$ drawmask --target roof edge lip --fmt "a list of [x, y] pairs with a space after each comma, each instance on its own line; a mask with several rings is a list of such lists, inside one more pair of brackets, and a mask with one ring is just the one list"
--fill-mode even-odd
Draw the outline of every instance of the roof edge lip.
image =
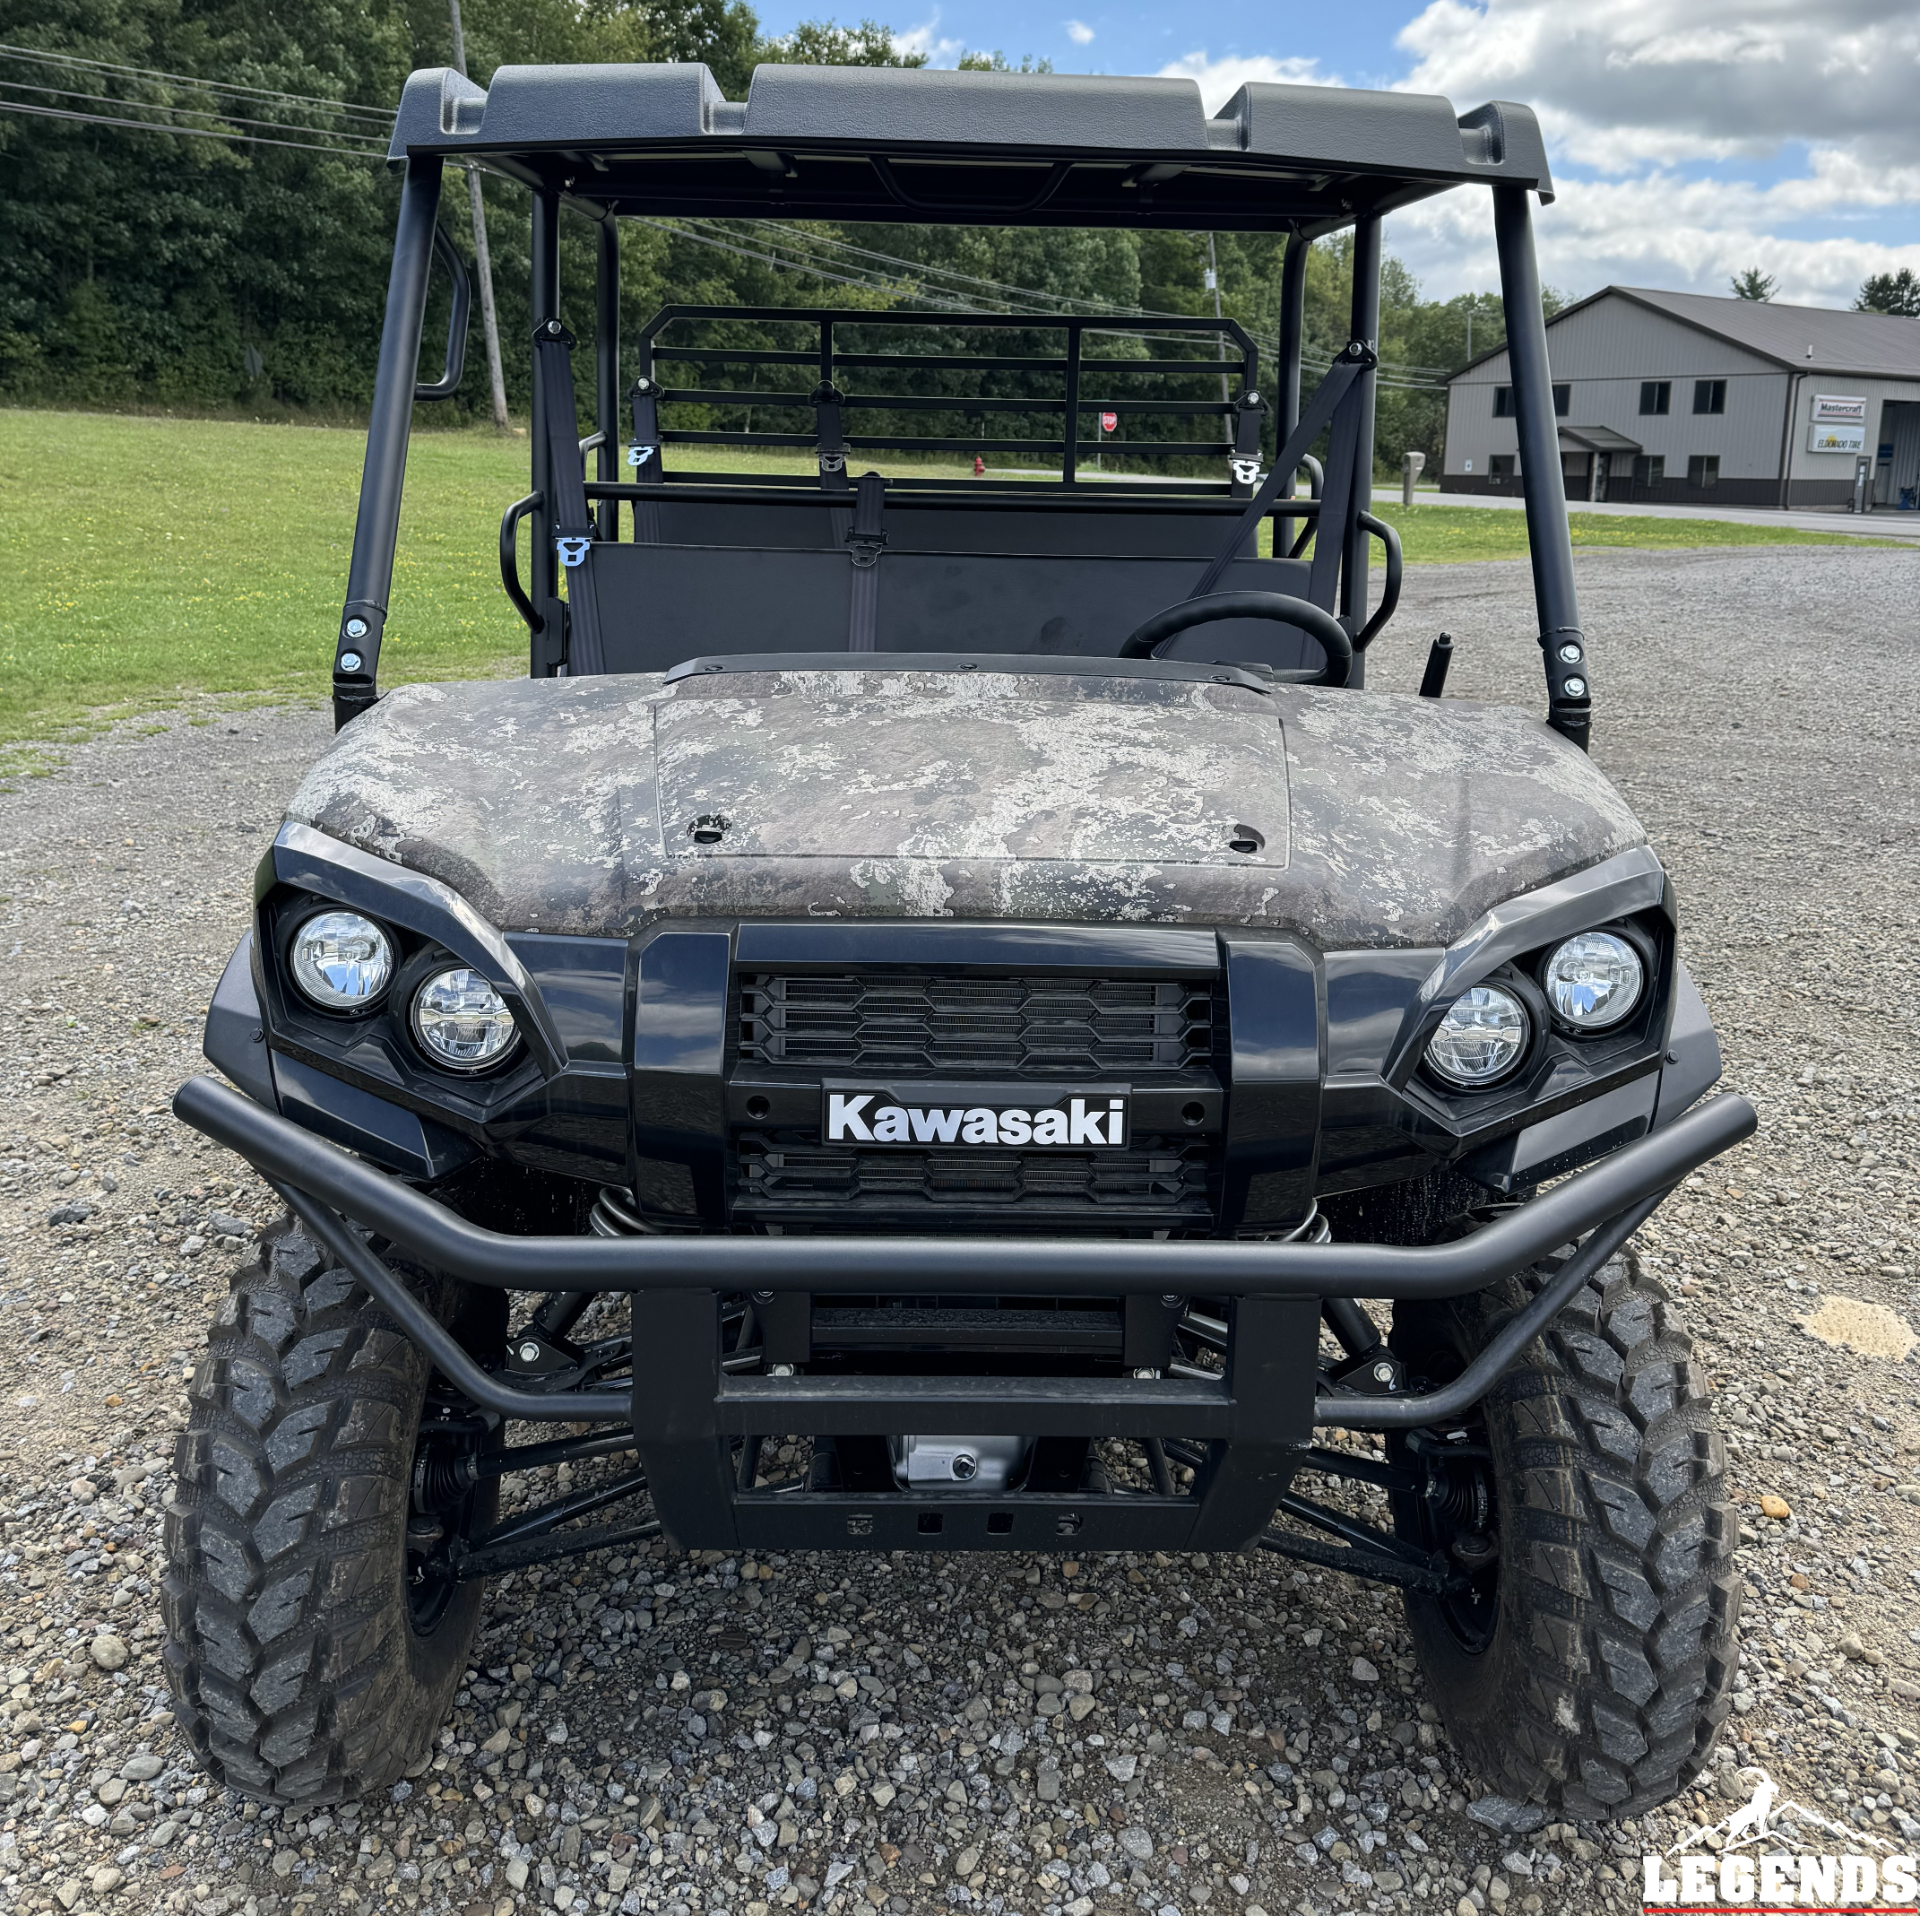
[[1236, 170], [1278, 165], [1441, 186], [1519, 184], [1552, 201], [1554, 189], [1536, 116], [1521, 103], [1491, 101], [1460, 114], [1440, 95], [1256, 81], [1243, 84], [1217, 115], [1207, 115], [1197, 81], [1184, 75], [1015, 75], [941, 70], [760, 65], [742, 101], [728, 101], [703, 63], [504, 65], [484, 89], [451, 68], [421, 68], [404, 86], [388, 160], [661, 149], [710, 141], [802, 150], [1008, 154], [1072, 160], [1163, 159]]

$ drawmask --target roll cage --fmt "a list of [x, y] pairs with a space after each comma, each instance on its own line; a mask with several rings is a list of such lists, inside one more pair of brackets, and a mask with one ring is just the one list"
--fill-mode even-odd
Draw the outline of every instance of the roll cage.
[[[353, 553], [333, 669], [338, 724], [376, 700], [412, 407], [458, 385], [466, 316], [464, 272], [436, 217], [446, 162], [480, 163], [530, 189], [535, 364], [530, 488], [501, 524], [503, 584], [529, 629], [532, 675], [666, 669], [693, 656], [766, 651], [1047, 652], [1116, 657], [1143, 614], [1216, 593], [1283, 595], [1337, 618], [1352, 643], [1351, 685], [1398, 594], [1398, 543], [1370, 510], [1382, 218], [1395, 209], [1466, 183], [1492, 192], [1549, 724], [1584, 749], [1590, 732], [1591, 682], [1576, 597], [1528, 196], [1553, 197], [1537, 125], [1527, 108], [1496, 102], [1459, 117], [1438, 97], [1251, 84], [1209, 120], [1192, 81], [796, 67], [759, 68], [745, 103], [727, 102], [700, 65], [500, 69], [487, 91], [441, 69], [408, 81], [389, 158], [405, 175]], [[666, 215], [1285, 232], [1277, 364], [1266, 392], [1254, 340], [1234, 322], [1127, 321], [1147, 342], [1129, 359], [1099, 350], [1112, 318], [768, 308], [665, 308], [622, 356], [618, 220]], [[1303, 410], [1305, 258], [1312, 240], [1345, 228], [1355, 237], [1350, 339]], [[1000, 450], [993, 422], [1007, 413], [1045, 416], [1041, 437], [1007, 439], [1060, 474], [854, 481], [850, 453]], [[580, 438], [557, 247], [562, 214], [588, 219], [597, 232], [592, 431]], [[1222, 463], [1217, 472], [1114, 483], [1089, 470], [1099, 413], [1184, 415], [1193, 436], [1117, 446]], [[1298, 677], [1326, 646], [1267, 613], [1177, 633], [1163, 654], [1245, 660]], [[672, 447], [697, 442], [814, 449], [815, 475], [676, 473]], [[430, 386], [416, 372], [431, 262], [438, 253], [455, 281], [445, 373]], [[778, 427], [673, 425], [677, 408], [776, 410]], [[862, 429], [873, 410], [962, 418], [963, 433]], [[1142, 382], [1223, 371], [1220, 400], [1152, 396]], [[1387, 548], [1386, 596], [1368, 617], [1371, 541]], [[977, 342], [1018, 336], [1050, 335], [1046, 351], [996, 352]], [[514, 537], [523, 518], [532, 529], [530, 576], [520, 579]], [[1275, 456], [1260, 474], [1261, 423], [1272, 410]], [[1271, 518], [1274, 557], [1258, 555], [1259, 522]], [[804, 367], [812, 386], [759, 386]], [[699, 337], [700, 322], [726, 320], [732, 338]], [[1308, 450], [1330, 428], [1324, 473]]]

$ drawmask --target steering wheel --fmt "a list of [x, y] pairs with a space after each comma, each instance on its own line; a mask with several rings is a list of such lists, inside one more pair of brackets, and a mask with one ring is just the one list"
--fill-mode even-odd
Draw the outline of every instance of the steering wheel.
[[1249, 590], [1217, 593], [1185, 600], [1150, 617], [1125, 640], [1118, 655], [1124, 658], [1156, 657], [1161, 645], [1178, 634], [1199, 625], [1224, 619], [1257, 618], [1294, 625], [1316, 641], [1326, 656], [1320, 669], [1283, 669], [1274, 675], [1284, 681], [1340, 687], [1347, 684], [1354, 655], [1353, 641], [1343, 626], [1321, 607], [1294, 596], [1268, 591]]

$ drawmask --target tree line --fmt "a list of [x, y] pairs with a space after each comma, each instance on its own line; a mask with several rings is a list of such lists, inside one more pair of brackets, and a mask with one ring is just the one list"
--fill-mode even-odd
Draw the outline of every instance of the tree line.
[[[399, 187], [378, 157], [406, 73], [453, 59], [445, 0], [0, 0], [0, 401], [330, 418], [359, 414], [370, 395]], [[807, 224], [773, 236], [752, 221], [627, 222], [621, 285], [629, 328], [664, 304], [916, 306], [940, 289], [986, 309], [1019, 297], [1021, 311], [1102, 310], [1211, 317], [1215, 300], [1260, 341], [1271, 370], [1284, 240], [1274, 235]], [[469, 72], [480, 85], [504, 62], [704, 61], [729, 97], [743, 98], [755, 63], [918, 65], [882, 23], [808, 22], [787, 36], [768, 36], [746, 0], [467, 0], [462, 10]], [[1415, 447], [1437, 462], [1444, 426], [1443, 376], [1504, 339], [1500, 299], [1489, 293], [1426, 301], [1410, 271], [1390, 258], [1383, 274], [1378, 450], [1385, 465]], [[524, 417], [530, 377], [526, 194], [510, 181], [483, 181], [510, 405]], [[1323, 365], [1346, 339], [1351, 245], [1339, 236], [1314, 247], [1307, 274], [1308, 366]], [[571, 311], [590, 311], [591, 237], [563, 226], [563, 281]], [[441, 422], [486, 414], [477, 322], [467, 381]], [[472, 234], [451, 172], [443, 220], [469, 255]], [[429, 315], [426, 353], [435, 360], [444, 306]], [[1104, 353], [1143, 352], [1118, 325]], [[978, 51], [963, 66], [1009, 68], [1002, 53]]]

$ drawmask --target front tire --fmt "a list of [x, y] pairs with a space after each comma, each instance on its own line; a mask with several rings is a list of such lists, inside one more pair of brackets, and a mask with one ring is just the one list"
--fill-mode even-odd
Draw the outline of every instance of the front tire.
[[[215, 1780], [270, 1803], [313, 1805], [350, 1799], [392, 1783], [426, 1757], [460, 1680], [480, 1622], [483, 1593], [478, 1581], [426, 1587], [419, 1529], [408, 1549], [416, 1446], [433, 1383], [432, 1368], [374, 1301], [288, 1220], [263, 1235], [260, 1258], [236, 1275], [192, 1384], [190, 1421], [176, 1448], [177, 1488], [166, 1518], [165, 1661], [180, 1727]], [[473, 1301], [444, 1279], [424, 1296], [459, 1333], [458, 1310]], [[492, 1518], [497, 1484], [471, 1494], [458, 1519], [483, 1529]]]
[[[1708, 1386], [1669, 1295], [1627, 1254], [1608, 1262], [1509, 1370], [1469, 1420], [1461, 1449], [1485, 1451], [1480, 1485], [1467, 1464], [1448, 1465], [1447, 1497], [1395, 1495], [1395, 1530], [1426, 1546], [1443, 1548], [1472, 1578], [1472, 1589], [1452, 1599], [1410, 1593], [1406, 1607], [1416, 1655], [1447, 1730], [1479, 1776], [1501, 1794], [1584, 1819], [1631, 1817], [1666, 1801], [1702, 1771], [1731, 1703], [1741, 1585], [1732, 1563], [1736, 1524], [1726, 1499], [1723, 1442], [1713, 1428]], [[1532, 1293], [1515, 1280], [1453, 1303], [1402, 1308], [1394, 1340], [1413, 1367], [1437, 1381], [1456, 1374]]]

